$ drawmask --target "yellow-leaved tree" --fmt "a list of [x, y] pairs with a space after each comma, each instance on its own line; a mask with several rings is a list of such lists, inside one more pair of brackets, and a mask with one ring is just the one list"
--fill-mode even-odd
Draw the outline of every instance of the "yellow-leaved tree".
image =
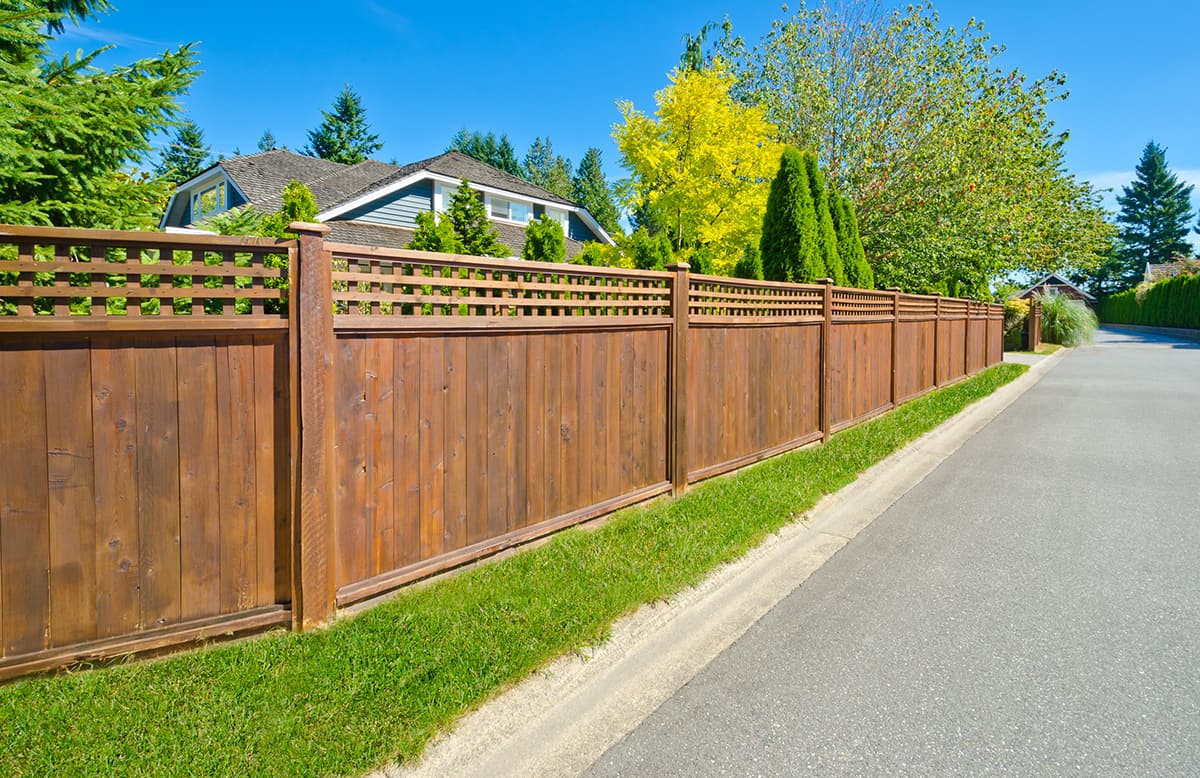
[[630, 177], [619, 185], [622, 199], [640, 224], [648, 223], [668, 234], [678, 260], [690, 261], [695, 269], [730, 276], [747, 245], [758, 245], [767, 196], [783, 147], [772, 139], [777, 132], [760, 107], [740, 105], [729, 96], [734, 79], [719, 61], [707, 69], [674, 70], [669, 77], [671, 83], [656, 94], [657, 109], [653, 117], [637, 111], [629, 100], [618, 104], [624, 122], [615, 126], [613, 134]]

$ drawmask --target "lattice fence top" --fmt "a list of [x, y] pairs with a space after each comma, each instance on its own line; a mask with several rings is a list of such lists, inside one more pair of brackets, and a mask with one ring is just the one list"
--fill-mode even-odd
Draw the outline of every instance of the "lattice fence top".
[[784, 317], [822, 319], [822, 287], [748, 280], [721, 277], [692, 275], [689, 282], [689, 317], [701, 321], [728, 318], [748, 318], [753, 317], [776, 318]]
[[953, 298], [943, 298], [940, 303], [941, 319], [958, 319], [967, 318], [969, 302], [965, 300]]
[[932, 296], [903, 295], [899, 296], [899, 315], [902, 320], [933, 320], [937, 314], [937, 298]]
[[417, 317], [629, 317], [670, 316], [670, 273], [493, 259], [402, 250], [370, 250], [342, 244], [332, 244], [335, 313], [341, 316], [406, 318]]
[[26, 320], [102, 318], [115, 321], [118, 317], [157, 318], [194, 317], [256, 317], [281, 321], [285, 315], [289, 257], [295, 242], [270, 239], [220, 238], [166, 234], [41, 228], [1, 227], [0, 232], [0, 325]]
[[894, 297], [892, 293], [867, 290], [836, 288], [832, 290], [831, 306], [833, 318], [841, 320], [885, 317], [890, 318], [894, 311]]

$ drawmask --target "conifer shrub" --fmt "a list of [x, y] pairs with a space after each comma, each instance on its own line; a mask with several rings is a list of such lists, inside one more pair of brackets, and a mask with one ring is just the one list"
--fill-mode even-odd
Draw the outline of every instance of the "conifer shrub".
[[670, 240], [664, 232], [652, 237], [645, 228], [638, 228], [626, 242], [625, 248], [632, 261], [634, 268], [644, 270], [662, 270], [674, 261]]
[[837, 240], [838, 253], [845, 273], [845, 282], [848, 286], [867, 289], [875, 288], [874, 273], [866, 258], [853, 205], [848, 198], [831, 189], [830, 194], [830, 212], [833, 219]]
[[736, 264], [734, 270], [734, 277], [753, 280], [764, 280], [762, 257], [759, 248], [750, 243], [744, 249], [743, 254]]
[[1099, 316], [1102, 321], [1111, 323], [1186, 328], [1200, 328], [1200, 273], [1186, 273], [1151, 284], [1140, 284], [1137, 288], [1109, 296], [1099, 306]]
[[772, 182], [768, 197], [760, 243], [760, 249], [764, 276], [767, 280], [809, 282], [826, 276], [827, 270], [820, 256], [818, 241], [818, 224], [804, 157], [799, 150], [790, 147], [782, 153], [779, 171]]
[[522, 251], [522, 258], [526, 260], [546, 262], [562, 262], [566, 259], [565, 238], [562, 227], [559, 223], [543, 215], [540, 219], [532, 221], [527, 225], [525, 232], [525, 244]]
[[826, 187], [824, 176], [820, 170], [816, 153], [812, 151], [805, 151], [803, 156], [817, 222], [817, 252], [826, 270], [826, 276], [833, 279], [836, 285], [846, 286], [847, 276], [839, 251], [837, 237], [831, 212], [830, 190]]

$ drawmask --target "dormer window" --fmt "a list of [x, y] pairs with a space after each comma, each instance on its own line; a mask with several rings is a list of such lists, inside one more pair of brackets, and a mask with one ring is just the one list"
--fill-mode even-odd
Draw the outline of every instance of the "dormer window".
[[488, 195], [486, 199], [490, 218], [512, 221], [524, 224], [530, 220], [532, 212], [532, 204], [520, 201]]
[[208, 217], [227, 210], [228, 206], [228, 201], [225, 182], [223, 181], [195, 192], [191, 195], [191, 222], [196, 223]]

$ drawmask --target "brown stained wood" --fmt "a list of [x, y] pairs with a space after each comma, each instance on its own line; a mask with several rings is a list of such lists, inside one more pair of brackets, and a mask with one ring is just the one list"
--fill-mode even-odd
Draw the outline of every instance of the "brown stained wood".
[[337, 360], [335, 367], [335, 407], [334, 411], [336, 464], [337, 473], [334, 528], [336, 537], [337, 581], [339, 586], [367, 577], [368, 538], [373, 534], [368, 526], [371, 519], [366, 511], [367, 483], [366, 439], [372, 434], [367, 421], [364, 355], [365, 337], [339, 337], [336, 344]]
[[369, 555], [366, 561], [367, 576], [372, 576], [393, 568], [395, 529], [394, 515], [395, 499], [393, 492], [395, 485], [395, 436], [393, 388], [394, 376], [394, 348], [390, 338], [367, 337], [364, 341], [365, 408], [367, 437], [365, 454], [368, 465], [366, 476], [366, 512], [372, 518], [367, 527], [370, 533], [365, 539]]
[[275, 344], [269, 337], [253, 336], [254, 365], [254, 426], [255, 430], [254, 449], [256, 493], [255, 559], [257, 567], [255, 577], [257, 588], [254, 600], [260, 604], [276, 603], [276, 513], [275, 509], [276, 491], [275, 447], [277, 434], [275, 427], [276, 418], [275, 369], [274, 363]]
[[50, 587], [51, 549], [47, 461], [47, 414], [43, 355], [39, 348], [0, 347], [0, 397], [5, 398], [7, 420], [0, 429], [0, 474], [6, 481], [0, 505], [0, 621], [3, 625], [3, 640], [0, 652], [7, 656], [42, 650], [49, 646], [51, 619]]
[[488, 536], [495, 536], [508, 532], [508, 494], [511, 483], [511, 476], [508, 467], [507, 430], [512, 403], [509, 381], [509, 336], [497, 335], [488, 337], [489, 406], [486, 428], [480, 432], [486, 435], [487, 447], [488, 494]]
[[557, 513], [568, 512], [583, 507], [580, 480], [581, 461], [583, 454], [580, 446], [579, 429], [580, 412], [579, 408], [580, 356], [580, 335], [572, 332], [563, 338], [560, 403], [561, 419], [557, 432], [560, 438], [559, 479], [562, 490], [562, 503]]
[[256, 489], [253, 450], [254, 422], [253, 345], [249, 335], [229, 337], [217, 360], [218, 429], [220, 496], [220, 613], [230, 613], [254, 607], [257, 594], [256, 567], [254, 557], [257, 548], [256, 527]]
[[[738, 353], [733, 339], [738, 335], [737, 329], [715, 331], [708, 350], [708, 380], [712, 381], [716, 406], [707, 411], [716, 416], [707, 424], [710, 456], [703, 462], [695, 463], [697, 467], [735, 458], [741, 443], [736, 438], [737, 427], [734, 422], [739, 408], [737, 401], [744, 375], [739, 370], [738, 360], [745, 356], [744, 351]], [[724, 369], [715, 369], [718, 365]]]
[[547, 518], [545, 481], [548, 465], [545, 456], [546, 450], [545, 441], [546, 419], [545, 413], [546, 383], [545, 344], [548, 336], [541, 334], [532, 334], [527, 338], [526, 355], [526, 384], [528, 395], [524, 424], [525, 471], [523, 475], [526, 485], [524, 519], [526, 526], [536, 525]]
[[444, 499], [445, 483], [444, 426], [446, 386], [444, 364], [444, 348], [440, 338], [426, 337], [419, 340], [421, 367], [420, 376], [419, 433], [419, 457], [421, 478], [420, 493], [420, 559], [428, 559], [444, 552]]
[[595, 381], [594, 366], [597, 336], [590, 334], [575, 335], [579, 340], [579, 353], [577, 395], [577, 443], [580, 454], [577, 474], [578, 486], [578, 506], [590, 505], [594, 501], [593, 492], [593, 481], [597, 431], [596, 424], [597, 389]]
[[635, 352], [634, 333], [623, 333], [620, 340], [620, 378], [621, 382], [620, 423], [621, 436], [620, 447], [620, 491], [625, 492], [634, 490], [639, 480], [639, 474], [635, 447], [638, 431], [638, 422], [636, 409], [635, 360]]
[[545, 378], [543, 455], [545, 492], [545, 518], [549, 519], [564, 513], [563, 487], [560, 474], [561, 462], [561, 400], [563, 383], [562, 366], [563, 341], [559, 335], [545, 335], [544, 340]]
[[136, 380], [135, 352], [131, 338], [93, 340], [92, 367], [92, 411], [95, 460], [95, 481], [97, 544], [97, 637], [131, 634], [141, 628], [138, 597], [137, 456]]
[[175, 344], [139, 348], [135, 351], [137, 395], [137, 464], [140, 608], [142, 629], [157, 629], [180, 621], [180, 519], [177, 369]]
[[669, 331], [646, 331], [647, 352], [650, 357], [648, 376], [648, 383], [652, 404], [650, 415], [651, 422], [647, 430], [649, 446], [649, 477], [652, 481], [671, 480], [673, 475], [668, 466], [669, 435], [671, 407], [669, 403], [668, 392], [671, 385], [670, 373], [671, 367], [669, 356]]
[[392, 567], [402, 567], [419, 561], [421, 557], [421, 496], [420, 429], [421, 367], [419, 341], [414, 338], [401, 338], [394, 342], [394, 386], [393, 390], [395, 435], [393, 440], [396, 484], [393, 491], [395, 498], [394, 519], [395, 533]]
[[185, 621], [217, 615], [220, 611], [220, 484], [215, 467], [219, 460], [216, 369], [217, 349], [214, 337], [179, 337], [178, 344], [177, 379], [179, 408], [180, 516], [180, 616]]
[[605, 459], [605, 498], [610, 499], [621, 493], [622, 474], [621, 445], [622, 440], [621, 423], [622, 392], [621, 363], [622, 335], [615, 333], [605, 333], [605, 373], [606, 377], [604, 446], [602, 455]]
[[651, 358], [644, 333], [632, 333], [633, 367], [632, 409], [633, 413], [633, 449], [631, 453], [631, 462], [633, 466], [633, 488], [640, 488], [651, 482], [650, 463], [650, 448], [648, 444], [648, 437], [650, 433], [651, 394], [652, 388], [649, 384], [648, 360]]
[[272, 443], [275, 494], [273, 503], [274, 519], [274, 566], [273, 573], [275, 581], [274, 603], [291, 603], [292, 567], [291, 503], [292, 485], [291, 472], [293, 444], [293, 411], [295, 407], [291, 389], [288, 338], [273, 338], [273, 360], [274, 372], [272, 389], [274, 422], [274, 439]]
[[465, 547], [468, 543], [468, 528], [466, 484], [470, 476], [466, 448], [470, 429], [467, 422], [468, 374], [466, 338], [458, 337], [444, 338], [444, 355], [447, 384], [445, 422], [445, 534], [446, 550]]
[[469, 431], [465, 443], [465, 468], [462, 485], [466, 499], [466, 546], [476, 543], [488, 537], [488, 451], [486, 435], [488, 412], [489, 369], [488, 360], [488, 342], [485, 337], [465, 338], [466, 398], [465, 409], [465, 429]]
[[530, 408], [528, 401], [527, 368], [528, 344], [529, 336], [512, 336], [510, 344], [508, 381], [510, 388], [511, 405], [506, 428], [506, 444], [510, 453], [507, 459], [510, 475], [507, 511], [509, 529], [514, 530], [528, 525], [527, 505], [528, 495], [526, 432]]
[[590, 463], [591, 471], [590, 495], [592, 504], [607, 499], [607, 471], [608, 461], [606, 449], [607, 435], [607, 418], [609, 382], [607, 372], [607, 354], [609, 337], [605, 334], [600, 334], [590, 339], [592, 347], [589, 354], [591, 373], [585, 379], [591, 389], [590, 445], [588, 450], [593, 452]]
[[[90, 343], [85, 340], [48, 345], [43, 348], [46, 407], [54, 410], [46, 415], [46, 434], [49, 493], [50, 561], [50, 646], [66, 645], [96, 638], [96, 534], [92, 429]], [[4, 353], [0, 351], [0, 370], [4, 369]], [[0, 464], [0, 474], [9, 473], [7, 468]]]

